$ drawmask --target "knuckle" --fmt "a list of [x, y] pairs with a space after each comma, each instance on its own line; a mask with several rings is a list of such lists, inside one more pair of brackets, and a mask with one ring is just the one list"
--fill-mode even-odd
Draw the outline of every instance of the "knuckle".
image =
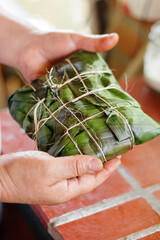
[[85, 173], [85, 165], [84, 161], [80, 160], [82, 159], [77, 158], [75, 161], [74, 166], [75, 164], [75, 170], [76, 176], [80, 176]]
[[69, 166], [69, 172], [74, 176], [79, 176], [80, 172], [80, 168], [79, 164], [80, 166], [79, 161], [77, 158], [73, 160]]

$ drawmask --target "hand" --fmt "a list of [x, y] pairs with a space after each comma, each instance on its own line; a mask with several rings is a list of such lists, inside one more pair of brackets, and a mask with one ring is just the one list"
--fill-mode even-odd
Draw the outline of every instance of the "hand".
[[38, 32], [26, 22], [19, 22], [19, 20], [12, 16], [8, 16], [8, 14], [3, 11], [0, 15], [0, 62], [18, 69], [22, 74], [27, 82], [29, 83], [33, 80], [40, 77], [46, 73], [46, 68], [48, 69], [56, 62], [66, 57], [74, 52], [78, 50], [84, 50], [94, 52], [101, 52], [109, 50], [115, 46], [118, 41], [118, 35], [114, 33], [115, 34], [95, 35], [85, 35], [72, 32], [57, 31], [53, 32], [45, 33]]
[[109, 161], [103, 166], [100, 160], [90, 156], [82, 155], [54, 158], [46, 153], [38, 151], [28, 151], [26, 152], [22, 152], [4, 155], [0, 157], [0, 174], [1, 192], [0, 201], [6, 202], [36, 204], [47, 204], [51, 205], [61, 203], [69, 200], [81, 194], [91, 191], [108, 178], [112, 173], [119, 166], [120, 162], [119, 158], [114, 159]]
[[25, 35], [25, 39], [21, 38], [21, 41], [18, 46], [18, 58], [19, 60], [17, 66], [15, 66], [22, 74], [27, 82], [29, 83], [33, 80], [40, 77], [46, 73], [46, 69], [49, 69], [53, 64], [59, 60], [64, 58], [69, 55], [78, 50], [84, 50], [94, 52], [100, 52], [109, 50], [115, 46], [118, 40], [118, 35], [114, 33], [115, 34], [97, 35], [82, 35], [77, 33], [55, 32], [51, 32], [46, 34], [40, 34], [30, 33]]

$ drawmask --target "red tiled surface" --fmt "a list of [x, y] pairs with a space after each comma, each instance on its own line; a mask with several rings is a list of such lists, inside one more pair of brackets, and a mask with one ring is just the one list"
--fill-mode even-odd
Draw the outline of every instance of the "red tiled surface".
[[159, 199], [160, 201], [160, 190], [155, 192], [154, 193], [155, 197]]
[[[66, 240], [70, 240], [74, 239], [85, 240], [109, 240], [120, 238], [149, 227], [160, 223], [160, 217], [143, 198], [132, 200], [123, 204], [78, 220], [55, 227]], [[78, 197], [66, 203], [54, 206], [42, 206], [36, 205], [32, 206], [34, 210], [46, 227], [50, 219], [71, 211], [88, 206], [108, 198], [115, 197], [127, 192], [134, 191], [124, 178], [116, 171], [106, 182], [90, 193]], [[160, 182], [160, 173], [159, 175], [160, 163], [159, 159], [160, 153], [160, 137], [157, 138], [140, 146], [135, 146], [133, 150], [123, 155], [122, 164], [133, 177], [140, 183], [143, 188]], [[9, 115], [8, 110], [3, 110], [0, 114], [2, 129], [2, 152], [5, 153], [17, 151], [31, 150], [35, 149], [35, 143], [30, 138], [26, 136], [14, 120]], [[156, 120], [160, 122], [160, 112], [158, 111], [160, 104], [160, 97], [145, 86], [141, 77], [128, 82], [128, 92], [132, 94], [140, 103], [145, 112], [147, 113]], [[145, 239], [159, 239], [158, 232], [146, 237]], [[153, 193], [160, 200], [160, 191]]]
[[119, 238], [124, 237], [130, 234], [141, 230], [147, 228], [160, 222], [160, 217], [152, 209], [144, 199], [140, 198], [123, 204], [105, 211], [101, 212], [95, 214], [76, 221], [65, 224], [57, 227], [57, 228], [65, 240], [73, 240], [77, 239], [90, 240], [116, 240]]
[[20, 151], [33, 150], [36, 148], [35, 144], [23, 131], [19, 126], [13, 119], [10, 115], [7, 109], [6, 109], [0, 112], [0, 118], [2, 133], [2, 150], [3, 154], [8, 153]]
[[160, 232], [156, 232], [156, 233], [150, 235], [140, 239], [141, 240], [160, 240]]
[[117, 196], [121, 194], [129, 191], [133, 189], [130, 186], [118, 172], [114, 172], [110, 178], [97, 188], [91, 192], [87, 194], [82, 195], [72, 200], [65, 203], [54, 206], [41, 206], [41, 207], [44, 212], [49, 218], [50, 219], [58, 216], [73, 210], [85, 207], [89, 205], [93, 204], [108, 198]]
[[157, 170], [160, 169], [160, 137], [158, 137], [148, 142], [138, 146], [135, 146], [133, 150], [124, 154], [122, 157], [122, 163], [126, 169], [130, 172], [143, 187], [145, 187], [158, 183], [160, 183], [160, 172]]
[[[127, 170], [137, 179], [143, 187], [149, 186], [160, 182], [160, 174], [158, 170], [160, 167], [160, 137], [158, 137], [154, 139], [153, 140], [141, 145], [137, 146], [135, 146], [133, 150], [128, 152], [122, 156], [122, 163]], [[160, 122], [160, 111], [158, 111], [158, 110], [160, 106], [160, 95], [159, 95], [151, 90], [144, 84], [143, 79], [144, 78], [136, 78], [138, 79], [133, 79], [133, 81], [129, 81], [128, 84], [128, 91], [141, 105], [143, 110], [153, 118], [157, 121]]]
[[[160, 122], [160, 111], [158, 111], [158, 110], [160, 106], [160, 94], [158, 94], [153, 91], [145, 84], [144, 79], [143, 77], [137, 77], [127, 82], [127, 92], [133, 96], [140, 104], [145, 113], [146, 113], [154, 119], [159, 122]], [[125, 82], [124, 82], [122, 83], [121, 84], [122, 88], [126, 90]]]

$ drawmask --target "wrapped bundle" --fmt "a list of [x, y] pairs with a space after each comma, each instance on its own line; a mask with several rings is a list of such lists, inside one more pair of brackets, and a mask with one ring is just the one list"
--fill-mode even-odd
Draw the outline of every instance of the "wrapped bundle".
[[31, 138], [37, 140], [38, 149], [49, 153], [54, 156], [60, 156], [81, 154], [85, 154], [95, 156], [99, 158], [104, 162], [131, 149], [135, 145], [143, 143], [159, 135], [160, 135], [160, 125], [144, 113], [136, 100], [132, 98], [129, 94], [122, 90], [105, 61], [99, 54], [79, 51], [58, 64], [52, 67], [48, 73], [40, 79], [33, 80], [31, 85], [26, 86], [12, 94], [8, 101], [10, 113], [14, 118]]

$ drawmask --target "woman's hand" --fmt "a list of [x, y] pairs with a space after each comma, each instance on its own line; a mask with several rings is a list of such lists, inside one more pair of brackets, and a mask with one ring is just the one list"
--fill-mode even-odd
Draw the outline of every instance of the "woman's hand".
[[44, 33], [39, 32], [31, 26], [28, 23], [9, 15], [3, 11], [3, 14], [0, 14], [0, 63], [8, 65], [18, 69], [22, 74], [28, 83], [32, 80], [42, 76], [42, 75], [46, 73], [46, 68], [49, 69], [54, 63], [78, 50], [84, 50], [94, 52], [101, 52], [109, 50], [115, 46], [118, 41], [118, 35], [114, 33], [115, 34], [97, 35], [86, 35], [75, 33], [76, 32], [59, 31]]
[[101, 52], [109, 50], [115, 46], [118, 41], [118, 35], [114, 33], [115, 34], [97, 35], [82, 35], [77, 33], [61, 32], [52, 32], [45, 34], [37, 34], [33, 33], [33, 34], [29, 33], [25, 37], [25, 39], [22, 38], [19, 47], [18, 52], [19, 60], [17, 65], [17, 69], [21, 72], [25, 79], [28, 83], [32, 80], [40, 77], [46, 73], [46, 69], [49, 69], [54, 63], [78, 50], [84, 50], [94, 52]]
[[46, 153], [38, 151], [27, 151], [0, 156], [0, 201], [5, 202], [36, 204], [47, 204], [51, 205], [61, 203], [69, 200], [81, 194], [91, 191], [104, 181], [116, 170], [120, 163], [119, 157], [109, 161], [103, 166], [100, 160], [90, 156], [82, 155], [54, 158]]

